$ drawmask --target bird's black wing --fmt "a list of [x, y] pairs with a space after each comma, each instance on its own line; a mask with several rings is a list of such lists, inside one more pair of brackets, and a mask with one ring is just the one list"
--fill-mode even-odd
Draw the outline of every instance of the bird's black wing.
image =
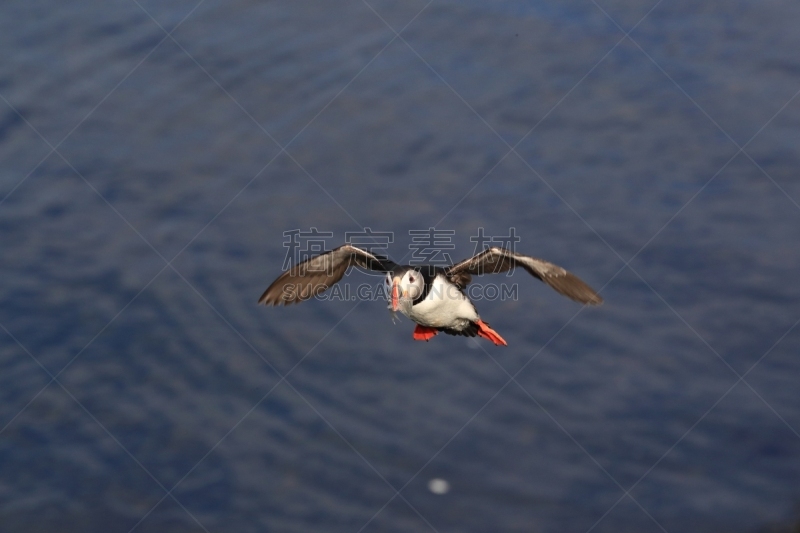
[[342, 279], [349, 268], [354, 265], [369, 271], [387, 272], [396, 266], [394, 262], [351, 245], [346, 244], [293, 266], [283, 273], [267, 288], [258, 301], [259, 304], [274, 305], [298, 303], [311, 298], [323, 292]]
[[446, 274], [450, 280], [460, 286], [466, 285], [470, 280], [472, 275], [480, 275], [506, 272], [518, 266], [522, 267], [532, 275], [541, 280], [561, 294], [581, 303], [593, 305], [599, 305], [604, 301], [593, 289], [575, 275], [556, 265], [543, 260], [515, 253], [503, 248], [493, 247], [473, 257], [451, 266], [446, 269]]

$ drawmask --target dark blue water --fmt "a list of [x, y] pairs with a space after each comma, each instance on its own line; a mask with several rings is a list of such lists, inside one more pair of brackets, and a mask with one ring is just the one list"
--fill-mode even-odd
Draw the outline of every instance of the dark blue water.
[[[800, 260], [800, 37], [797, 2], [579, 1], [557, 2], [254, 2], [120, 0], [101, 2], [7, 1], [0, 8], [0, 467], [0, 530], [13, 532], [500, 531], [751, 531], [792, 520], [800, 500], [800, 348], [798, 264]], [[284, 230], [316, 228], [332, 232], [331, 247], [362, 227], [395, 233], [389, 252], [397, 259], [409, 253], [409, 229], [453, 229], [453, 260], [472, 254], [477, 227], [497, 236], [516, 228], [519, 251], [560, 263], [603, 291], [604, 307], [584, 310], [520, 272], [509, 280], [519, 285], [519, 300], [477, 302], [482, 315], [509, 343], [508, 349], [447, 336], [416, 344], [407, 319], [394, 326], [383, 302], [315, 301], [285, 309], [257, 307], [254, 302], [284, 264]], [[433, 478], [446, 479], [451, 490], [442, 496], [427, 490]], [[355, 272], [346, 283], [374, 283], [376, 279]]]

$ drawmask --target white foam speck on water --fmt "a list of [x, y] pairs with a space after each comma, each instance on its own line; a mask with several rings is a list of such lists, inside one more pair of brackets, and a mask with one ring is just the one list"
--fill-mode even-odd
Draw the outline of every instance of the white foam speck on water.
[[446, 480], [439, 478], [432, 478], [428, 483], [428, 487], [431, 492], [438, 495], [442, 495], [447, 493], [450, 489], [450, 485]]

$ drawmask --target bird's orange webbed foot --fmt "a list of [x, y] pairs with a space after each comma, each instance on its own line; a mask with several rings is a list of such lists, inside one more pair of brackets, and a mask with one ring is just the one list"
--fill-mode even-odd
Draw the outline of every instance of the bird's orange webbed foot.
[[507, 342], [494, 330], [486, 323], [481, 320], [477, 320], [475, 323], [478, 327], [477, 335], [488, 340], [492, 342], [496, 345], [500, 345], [507, 346]]
[[414, 340], [423, 341], [427, 341], [439, 333], [437, 329], [424, 326], [420, 325], [416, 325], [413, 335]]

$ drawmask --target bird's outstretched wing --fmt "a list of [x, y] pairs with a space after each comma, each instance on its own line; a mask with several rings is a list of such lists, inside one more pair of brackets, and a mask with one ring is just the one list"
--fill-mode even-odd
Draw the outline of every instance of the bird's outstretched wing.
[[342, 279], [348, 269], [352, 266], [357, 266], [367, 270], [386, 272], [392, 269], [396, 264], [388, 259], [350, 245], [346, 244], [293, 266], [283, 273], [267, 288], [258, 301], [259, 304], [274, 305], [298, 303], [311, 298], [323, 292]]
[[535, 258], [515, 253], [503, 248], [492, 247], [473, 257], [446, 268], [445, 272], [449, 279], [460, 286], [465, 286], [470, 280], [472, 275], [479, 275], [506, 272], [518, 266], [522, 267], [535, 277], [543, 281], [559, 293], [581, 303], [593, 305], [599, 305], [604, 301], [595, 291], [579, 278], [557, 265]]

